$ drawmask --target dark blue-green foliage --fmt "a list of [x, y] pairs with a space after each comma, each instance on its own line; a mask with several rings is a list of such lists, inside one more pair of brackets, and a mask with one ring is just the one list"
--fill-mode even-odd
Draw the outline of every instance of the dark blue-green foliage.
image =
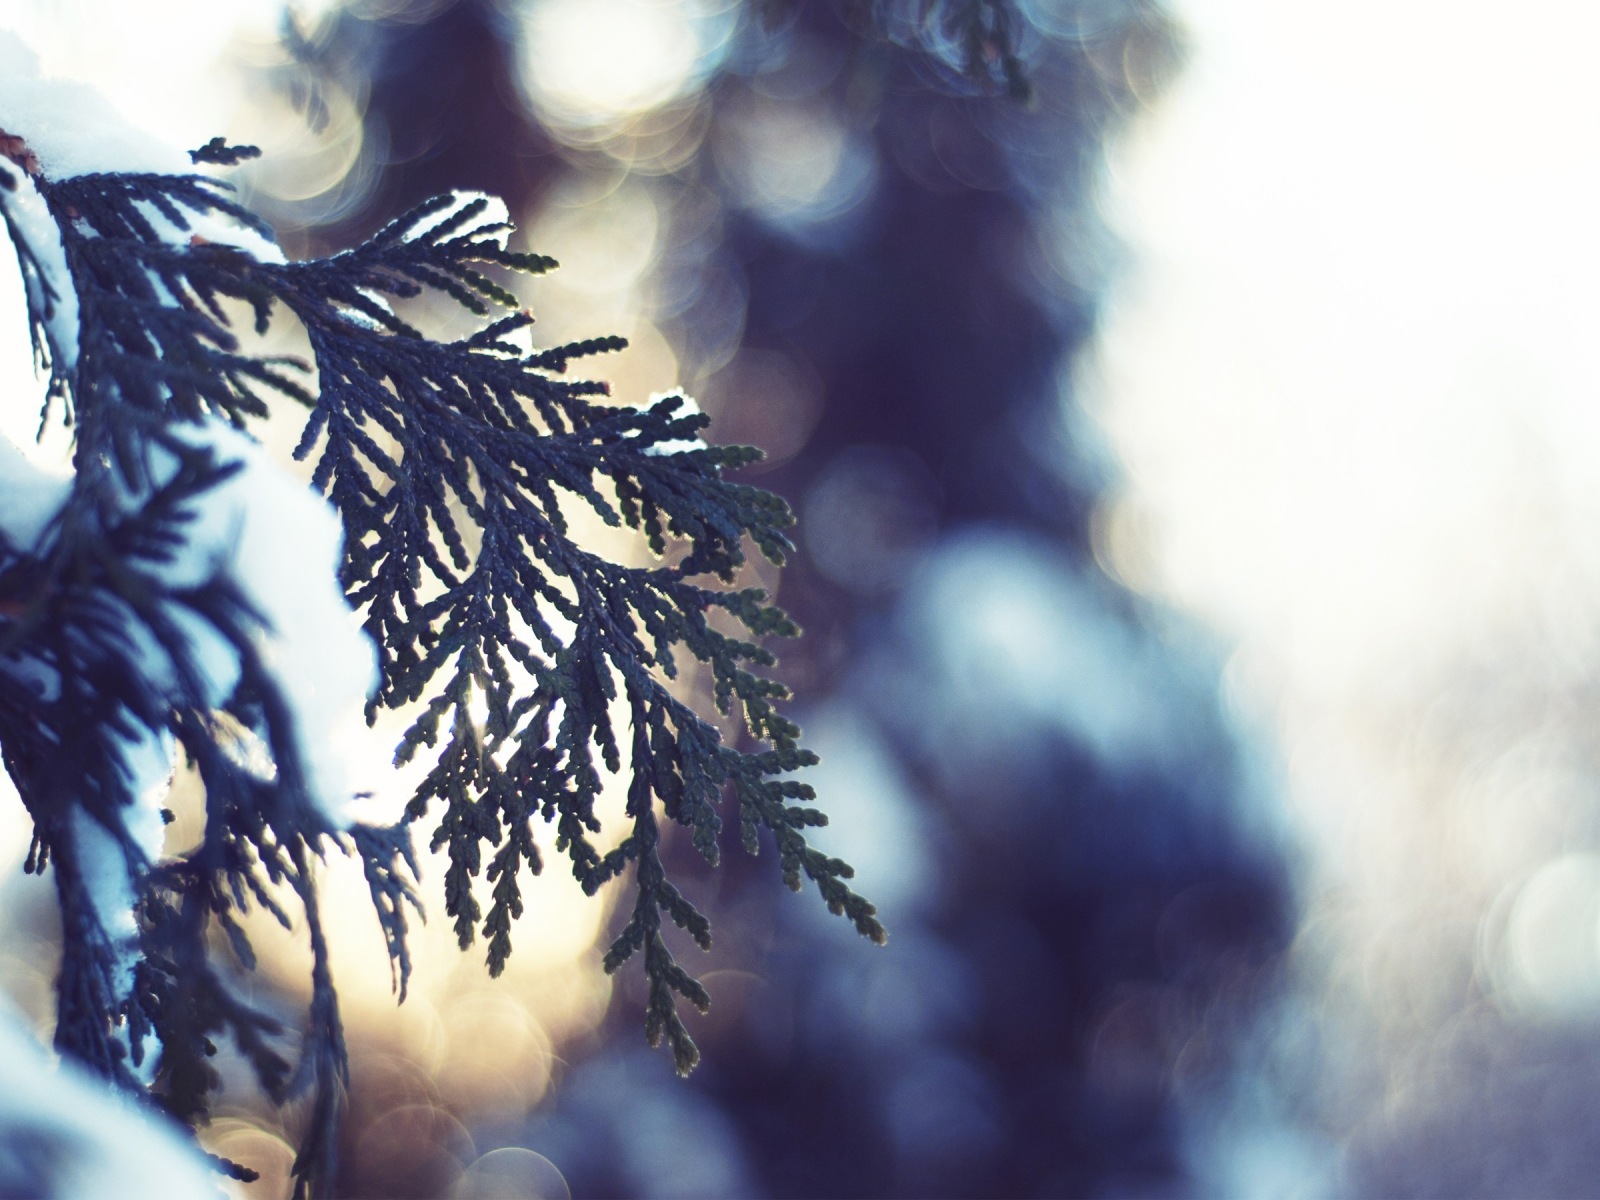
[[[672, 396], [644, 410], [606, 401], [604, 385], [564, 379], [568, 362], [624, 345], [606, 337], [530, 353], [513, 340], [531, 323], [506, 281], [556, 264], [504, 246], [510, 227], [485, 220], [487, 201], [446, 196], [420, 206], [359, 247], [323, 260], [273, 264], [195, 233], [195, 216], [221, 216], [271, 235], [212, 178], [108, 173], [34, 182], [57, 224], [80, 311], [77, 363], [53, 362], [51, 396], [74, 427], [76, 475], [67, 504], [38, 549], [7, 547], [0, 561], [0, 657], [45, 665], [49, 686], [0, 688], [0, 750], [35, 823], [34, 872], [53, 864], [65, 929], [56, 1045], [188, 1123], [202, 1123], [221, 1078], [212, 1063], [218, 1038], [230, 1037], [274, 1101], [309, 1096], [296, 1193], [325, 1192], [332, 1180], [335, 1121], [348, 1066], [310, 864], [333, 846], [361, 857], [404, 999], [408, 905], [419, 912], [410, 824], [431, 821], [430, 845], [447, 850], [446, 905], [463, 948], [482, 933], [492, 974], [506, 964], [525, 877], [543, 869], [531, 823], [552, 821], [573, 873], [589, 894], [633, 866], [634, 902], [604, 961], [608, 972], [643, 951], [649, 1041], [666, 1038], [682, 1073], [699, 1057], [675, 1009], [679, 996], [704, 1009], [707, 993], [676, 961], [663, 938], [663, 915], [708, 947], [709, 923], [666, 877], [657, 807], [714, 863], [725, 797], [736, 807], [744, 847], [754, 854], [767, 830], [791, 888], [811, 878], [829, 907], [877, 942], [885, 936], [870, 904], [849, 889], [850, 867], [807, 846], [804, 830], [825, 822], [793, 772], [814, 760], [775, 703], [785, 698], [763, 640], [799, 632], [758, 588], [728, 589], [750, 546], [781, 563], [792, 518], [782, 500], [724, 477], [760, 452], [698, 442], [707, 420]], [[208, 492], [235, 470], [172, 431], [213, 416], [238, 424], [268, 414], [267, 389], [303, 402], [311, 412], [299, 447], [346, 526], [342, 581], [378, 648], [382, 679], [369, 707], [416, 711], [396, 759], [439, 753], [397, 827], [334, 829], [310, 800], [293, 745], [293, 714], [258, 660], [253, 633], [265, 619], [223, 583], [167, 590], [148, 567], [171, 559]], [[118, 748], [141, 728], [171, 735], [206, 787], [206, 824], [200, 845], [174, 860], [148, 864], [116, 815], [130, 800]], [[278, 1018], [242, 999], [208, 949], [219, 929], [246, 970], [255, 958], [238, 918], [254, 903], [288, 926], [287, 895], [302, 907], [314, 956], [310, 1021], [294, 1055]], [[118, 836], [139, 890], [140, 959], [131, 996], [119, 999], [113, 951], [94, 917], [69, 818], [77, 803]], [[434, 342], [397, 315], [393, 303], [440, 291], [479, 316], [514, 310], [459, 342]], [[575, 542], [566, 518], [577, 505], [641, 534], [658, 557], [649, 567], [614, 563]], [[230, 320], [242, 304], [260, 332], [283, 310], [305, 327], [315, 364], [258, 358], [241, 347]], [[212, 626], [239, 655], [242, 681], [223, 711], [214, 706], [184, 621]], [[670, 686], [684, 652], [705, 664], [717, 709], [743, 721], [738, 745], [697, 714]], [[603, 772], [628, 772], [627, 836], [605, 854], [594, 842]], [[247, 730], [272, 747], [276, 773], [247, 770], [230, 747]], [[0, 207], [26, 272], [48, 281], [0, 194]], [[193, 158], [229, 165], [249, 153], [215, 140]], [[158, 685], [144, 666], [153, 644], [171, 679]], [[151, 1083], [140, 1076], [149, 1036], [160, 1039]], [[36, 312], [35, 350], [50, 355]]]
[[[681, 414], [676, 396], [643, 410], [597, 402], [605, 387], [552, 376], [573, 358], [621, 346], [621, 339], [600, 339], [526, 355], [508, 339], [533, 319], [516, 312], [455, 343], [432, 343], [393, 314], [383, 297], [408, 298], [434, 287], [480, 315], [517, 299], [481, 272], [488, 267], [543, 272], [552, 260], [500, 248], [506, 225], [481, 221], [488, 202], [446, 197], [421, 205], [358, 248], [327, 260], [270, 268], [273, 291], [309, 331], [321, 387], [296, 455], [319, 453], [314, 480], [336, 503], [348, 531], [344, 582], [379, 648], [383, 681], [372, 707], [426, 703], [398, 749], [400, 762], [444, 739], [444, 750], [407, 810], [413, 820], [442, 805], [431, 845], [448, 846], [447, 905], [464, 948], [481, 924], [494, 974], [510, 954], [510, 921], [522, 911], [519, 873], [541, 868], [530, 821], [554, 821], [575, 875], [590, 894], [635, 860], [639, 899], [631, 919], [606, 956], [610, 970], [646, 947], [652, 1042], [666, 1033], [681, 1071], [692, 1068], [697, 1053], [673, 1010], [672, 991], [704, 1006], [704, 992], [678, 968], [659, 937], [661, 911], [708, 945], [707, 923], [663, 877], [658, 857], [654, 799], [716, 861], [719, 797], [731, 785], [749, 850], [764, 827], [776, 836], [785, 876], [813, 878], [831, 906], [880, 939], [871, 907], [843, 885], [849, 868], [808, 848], [800, 831], [822, 816], [790, 802], [811, 799], [809, 786], [780, 776], [813, 760], [797, 743], [798, 729], [772, 706], [784, 689], [751, 669], [772, 666], [772, 653], [751, 639], [799, 632], [759, 589], [727, 590], [695, 582], [708, 575], [729, 583], [744, 560], [744, 538], [781, 563], [792, 518], [782, 500], [721, 475], [760, 456], [747, 446], [661, 450], [696, 437], [708, 418]], [[674, 646], [709, 665], [718, 709], [738, 708], [751, 735], [771, 748], [755, 755], [730, 746], [666, 686], [677, 673]], [[562, 506], [585, 503], [608, 523], [640, 530], [658, 555], [677, 548], [665, 565], [628, 568], [587, 551], [570, 538]], [[602, 771], [623, 767], [613, 708], [622, 703], [631, 725], [629, 836], [604, 856], [591, 843]], [[472, 894], [485, 844], [496, 848], [484, 874], [494, 885], [487, 913]], [[719, 632], [708, 618], [719, 608], [744, 625], [745, 637]], [[487, 713], [480, 729], [469, 711], [476, 695]]]

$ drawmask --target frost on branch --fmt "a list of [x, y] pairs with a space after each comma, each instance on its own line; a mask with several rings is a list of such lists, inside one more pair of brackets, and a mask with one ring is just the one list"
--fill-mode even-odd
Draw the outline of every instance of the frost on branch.
[[[825, 821], [794, 772], [814, 760], [785, 716], [765, 639], [799, 632], [759, 589], [729, 589], [749, 547], [781, 563], [792, 518], [781, 499], [723, 476], [760, 452], [703, 443], [707, 418], [678, 393], [637, 408], [609, 402], [604, 385], [568, 380], [569, 363], [624, 345], [612, 337], [529, 351], [511, 278], [555, 263], [509, 247], [503, 209], [485, 196], [446, 196], [418, 207], [361, 246], [324, 260], [285, 263], [266, 229], [213, 177], [132, 170], [51, 173], [51, 156], [14, 131], [0, 179], [0, 211], [23, 266], [39, 353], [76, 440], [71, 481], [35, 480], [0, 452], [0, 490], [37, 497], [0, 515], [0, 752], [36, 825], [30, 871], [53, 866], [65, 934], [57, 1046], [185, 1121], [202, 1122], [219, 1079], [211, 1060], [217, 1036], [229, 1036], [275, 1100], [309, 1095], [306, 1134], [295, 1169], [300, 1191], [328, 1189], [345, 1050], [311, 865], [331, 847], [361, 856], [404, 999], [413, 822], [428, 822], [432, 849], [446, 851], [445, 905], [463, 947], [483, 935], [491, 973], [504, 968], [527, 877], [543, 869], [532, 822], [554, 824], [557, 852], [589, 894], [631, 870], [633, 898], [604, 964], [611, 971], [639, 953], [648, 983], [646, 1031], [686, 1073], [699, 1057], [675, 1006], [710, 999], [668, 949], [663, 917], [708, 947], [711, 926], [668, 878], [661, 855], [662, 815], [715, 863], [727, 808], [751, 854], [769, 837], [789, 887], [812, 880], [828, 906], [877, 942], [885, 936], [871, 905], [849, 888], [850, 867], [809, 847], [804, 831]], [[239, 917], [256, 904], [288, 926], [290, 897], [301, 910], [313, 953], [313, 997], [298, 1056], [287, 1054], [278, 1021], [245, 1002], [207, 949], [216, 928], [242, 969], [254, 963]], [[396, 756], [432, 764], [397, 827], [351, 825], [339, 730], [363, 707], [412, 715]], [[315, 496], [280, 473], [238, 429], [268, 412], [269, 389], [310, 409], [297, 455], [314, 459]], [[207, 793], [204, 836], [192, 852], [161, 860], [160, 801], [179, 756], [196, 770]], [[612, 563], [573, 541], [567, 522], [576, 505], [641, 534], [658, 558], [642, 568]], [[316, 367], [248, 354], [232, 326], [242, 313], [259, 332], [284, 313], [306, 330]], [[441, 293], [486, 320], [458, 342], [430, 341], [400, 315], [423, 292]], [[732, 744], [673, 690], [684, 652], [704, 663], [717, 708], [740, 719], [748, 741]], [[595, 804], [606, 771], [627, 776], [627, 836], [602, 853]], [[223, 164], [246, 152], [214, 141], [194, 157]], [[9, 111], [0, 85], [0, 127], [24, 129]]]

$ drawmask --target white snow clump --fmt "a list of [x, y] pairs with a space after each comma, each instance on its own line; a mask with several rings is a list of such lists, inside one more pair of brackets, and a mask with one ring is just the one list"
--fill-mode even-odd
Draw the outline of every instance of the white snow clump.
[[[671, 417], [675, 420], [702, 412], [695, 399], [680, 389], [675, 389], [671, 391], [652, 393], [642, 408], [650, 409], [660, 401], [675, 396], [682, 401]], [[646, 448], [643, 453], [648, 456], [661, 456], [706, 449], [707, 445], [701, 438], [689, 439], [676, 439], [657, 443]]]

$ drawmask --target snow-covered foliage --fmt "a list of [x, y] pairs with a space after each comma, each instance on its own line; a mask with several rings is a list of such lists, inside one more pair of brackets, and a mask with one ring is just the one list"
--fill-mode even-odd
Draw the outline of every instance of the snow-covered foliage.
[[[214, 418], [198, 426], [181, 426], [174, 433], [193, 449], [208, 451], [220, 469], [234, 472], [211, 489], [184, 528], [184, 542], [174, 557], [156, 569], [162, 586], [173, 593], [194, 590], [223, 581], [259, 619], [254, 640], [264, 679], [282, 695], [292, 719], [292, 736], [310, 800], [335, 829], [349, 826], [352, 789], [349, 750], [359, 742], [364, 708], [378, 681], [374, 648], [356, 624], [338, 581], [343, 535], [336, 512], [327, 503], [270, 460], [253, 440]], [[211, 704], [220, 708], [234, 692], [241, 674], [239, 654], [213, 628], [195, 629], [196, 661], [210, 664]]]
[[[26, 156], [4, 208], [22, 259], [31, 310], [42, 323], [51, 361], [65, 371], [76, 365], [78, 303], [52, 217], [34, 185], [34, 176], [53, 179], [100, 173], [182, 173], [192, 168], [188, 157], [124, 121], [98, 91], [82, 83], [43, 76], [36, 54], [14, 34], [0, 28], [0, 153], [8, 153], [6, 142], [15, 142], [17, 154]], [[166, 224], [160, 211], [146, 214], [170, 237], [201, 236], [212, 242], [237, 245], [268, 261], [282, 261], [282, 254], [271, 238], [247, 224], [203, 214], [192, 214], [186, 231]]]
[[152, 1121], [121, 1098], [107, 1092], [102, 1082], [70, 1062], [52, 1064], [12, 1012], [0, 1010], [0, 1195], [55, 1200], [112, 1196], [124, 1200], [215, 1200], [219, 1192], [201, 1160], [176, 1129]]
[[[509, 956], [523, 873], [541, 871], [532, 820], [556, 823], [559, 850], [589, 893], [633, 867], [636, 900], [604, 963], [610, 971], [641, 951], [649, 989], [645, 1030], [686, 1073], [699, 1058], [675, 1005], [709, 1001], [662, 940], [663, 915], [709, 947], [710, 924], [666, 877], [656, 803], [713, 863], [720, 855], [724, 792], [736, 802], [742, 843], [752, 854], [769, 835], [791, 888], [811, 878], [830, 907], [876, 941], [885, 936], [870, 904], [847, 887], [850, 867], [809, 847], [803, 831], [826, 821], [792, 771], [815, 760], [774, 705], [786, 692], [758, 672], [775, 661], [757, 639], [799, 632], [760, 590], [702, 586], [702, 575], [732, 583], [749, 543], [781, 562], [792, 518], [780, 499], [722, 477], [760, 452], [704, 444], [705, 415], [676, 392], [639, 408], [605, 402], [606, 385], [560, 379], [571, 361], [624, 345], [610, 337], [540, 350], [517, 344], [532, 316], [517, 310], [458, 343], [432, 342], [403, 320], [393, 302], [439, 292], [481, 316], [520, 304], [502, 280], [555, 263], [510, 247], [504, 207], [484, 196], [445, 196], [421, 206], [358, 247], [326, 260], [286, 263], [266, 226], [232, 199], [228, 187], [121, 127], [89, 90], [43, 78], [22, 45], [0, 35], [0, 212], [22, 268], [37, 360], [52, 378], [45, 419], [71, 423], [74, 475], [59, 480], [0, 445], [0, 753], [36, 826], [28, 871], [53, 870], [64, 926], [56, 1047], [184, 1121], [202, 1121], [216, 1087], [215, 1039], [228, 1035], [274, 1100], [312, 1095], [295, 1175], [300, 1193], [330, 1186], [337, 1109], [348, 1068], [311, 861], [333, 848], [360, 855], [405, 998], [407, 905], [417, 909], [410, 825], [440, 807], [431, 846], [447, 849], [446, 903], [464, 948], [481, 930], [496, 974]], [[278, 1020], [243, 999], [230, 975], [255, 963], [239, 917], [256, 904], [288, 926], [287, 893], [302, 909], [313, 955], [312, 1005], [296, 1064], [286, 1058]], [[387, 705], [414, 715], [396, 756], [438, 755], [396, 827], [355, 823], [347, 756], [359, 718]], [[311, 409], [297, 455], [317, 458], [312, 492], [271, 462], [241, 429], [269, 412], [261, 390], [276, 390]], [[663, 561], [647, 568], [612, 564], [571, 540], [565, 509], [576, 502], [639, 532]], [[705, 662], [718, 708], [741, 717], [754, 749], [731, 746], [672, 689], [677, 648]], [[206, 791], [201, 844], [164, 858], [164, 800], [176, 769], [194, 769]], [[246, 310], [259, 331], [286, 311], [308, 334], [315, 367], [248, 354], [231, 323]], [[627, 837], [605, 855], [591, 842], [603, 772], [629, 772]], [[189, 154], [191, 162], [228, 165], [254, 152], [217, 141]], [[226, 934], [236, 963], [224, 968], [210, 953], [213, 926]], [[719, 608], [749, 634], [732, 637], [708, 619]], [[486, 913], [473, 893], [480, 872], [494, 885]]]
[[[645, 408], [651, 408], [665, 400], [676, 398], [679, 406], [676, 415], [682, 417], [700, 415], [702, 411], [695, 399], [680, 391], [651, 394]], [[706, 449], [706, 443], [700, 438], [692, 439], [676, 439], [657, 443], [649, 447], [644, 453], [655, 456], [674, 454]]]
[[13, 33], [0, 29], [0, 110], [7, 133], [23, 138], [42, 176], [53, 179], [95, 173], [124, 172], [181, 172], [189, 168], [188, 160], [181, 150], [165, 146], [156, 138], [123, 120], [102, 94], [87, 84], [42, 75], [37, 54]]

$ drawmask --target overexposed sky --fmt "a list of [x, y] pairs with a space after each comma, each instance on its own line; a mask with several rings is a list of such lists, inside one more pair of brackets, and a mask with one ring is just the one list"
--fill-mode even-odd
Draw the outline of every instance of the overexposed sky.
[[1231, 0], [1188, 0], [1178, 6], [1195, 45], [1189, 72], [1114, 157], [1107, 209], [1141, 260], [1113, 306], [1102, 348], [1102, 414], [1131, 473], [1130, 502], [1150, 517], [1158, 543], [1155, 586], [1291, 659], [1305, 680], [1331, 684], [1470, 637], [1550, 558], [1576, 553], [1587, 576], [1595, 562], [1580, 546], [1599, 520], [1600, 358], [1592, 351], [1600, 238], [1593, 215], [1600, 200], [1600, 80], [1584, 60], [1600, 14], [1580, 4], [1289, 4]]
[[[1568, 1011], [1576, 995], [1600, 1005], [1600, 881], [1587, 821], [1598, 791], [1577, 698], [1600, 672], [1600, 291], [1600, 77], [1590, 62], [1600, 11], [1581, 3], [1285, 3], [1266, 0], [1181, 0], [1193, 54], [1185, 74], [1112, 154], [1102, 203], [1134, 255], [1082, 374], [1090, 404], [1127, 472], [1102, 521], [1104, 558], [1130, 583], [1194, 613], [1237, 645], [1224, 694], [1276, 746], [1294, 825], [1310, 855], [1302, 892], [1311, 915], [1331, 913], [1345, 934], [1334, 959], [1392, 945], [1415, 977], [1464, 961], [1511, 1010]], [[1381, 1018], [1393, 979], [1372, 970], [1365, 976]]]

